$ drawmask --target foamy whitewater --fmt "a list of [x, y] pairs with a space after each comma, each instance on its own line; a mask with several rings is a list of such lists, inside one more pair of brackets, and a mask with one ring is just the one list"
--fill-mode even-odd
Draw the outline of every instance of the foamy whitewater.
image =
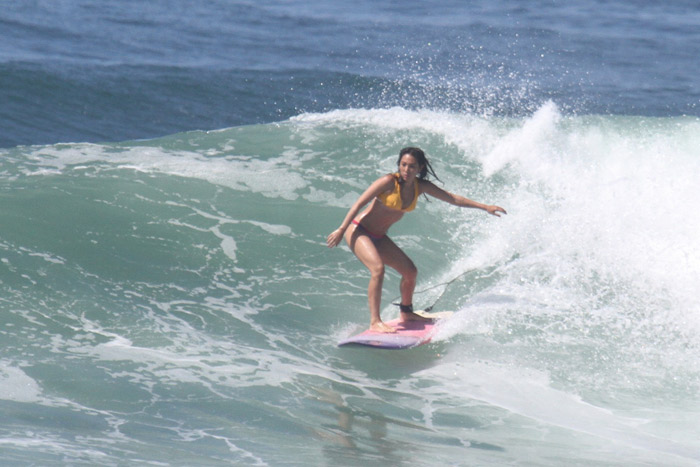
[[[700, 226], [693, 207], [700, 201], [699, 174], [700, 121], [696, 118], [564, 116], [551, 101], [523, 119], [395, 108], [306, 114], [279, 123], [181, 134], [154, 140], [110, 144], [63, 144], [2, 150], [2, 236], [0, 247], [3, 357], [0, 361], [1, 453], [7, 463], [326, 465], [390, 464], [395, 465], [697, 465], [700, 461], [700, 308], [696, 288], [700, 278]], [[416, 305], [456, 312], [427, 346], [405, 351], [337, 348], [337, 340], [367, 325], [366, 294], [367, 274], [346, 247], [327, 250], [324, 238], [342, 219], [349, 205], [374, 178], [394, 169], [397, 148], [410, 143], [423, 145], [446, 189], [504, 206], [509, 214], [501, 219], [425, 199], [389, 233], [417, 263], [420, 273]], [[392, 272], [385, 285], [383, 316], [394, 317], [399, 278]]]

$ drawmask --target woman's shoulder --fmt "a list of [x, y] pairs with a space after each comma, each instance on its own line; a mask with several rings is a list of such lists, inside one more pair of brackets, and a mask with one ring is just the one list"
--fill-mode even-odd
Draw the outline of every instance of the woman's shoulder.
[[393, 183], [398, 179], [395, 173], [388, 173], [378, 178], [375, 183], [380, 183], [386, 185], [390, 185], [390, 183], [393, 187]]
[[376, 179], [371, 185], [368, 189], [368, 191], [378, 193], [385, 192], [391, 190], [393, 190], [395, 181], [393, 174], [386, 174]]
[[432, 189], [432, 188], [436, 186], [429, 180], [418, 178], [416, 178], [420, 192], [423, 193]]

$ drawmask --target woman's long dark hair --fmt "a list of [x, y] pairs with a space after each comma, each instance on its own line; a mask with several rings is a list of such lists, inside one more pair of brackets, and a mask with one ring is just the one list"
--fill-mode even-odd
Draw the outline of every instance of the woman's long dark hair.
[[437, 180], [441, 181], [434, 171], [423, 150], [419, 148], [415, 147], [407, 147], [400, 150], [397, 166], [399, 166], [404, 155], [408, 154], [414, 157], [422, 168], [421, 172], [419, 173], [418, 178], [422, 180], [429, 180], [428, 176], [431, 176]]

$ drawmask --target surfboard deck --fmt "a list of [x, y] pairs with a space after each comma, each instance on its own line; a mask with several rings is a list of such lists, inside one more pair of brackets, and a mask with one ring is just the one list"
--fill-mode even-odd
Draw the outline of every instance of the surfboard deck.
[[451, 316], [451, 312], [430, 313], [422, 312], [416, 312], [434, 321], [428, 322], [412, 321], [401, 323], [398, 318], [385, 323], [397, 329], [395, 333], [384, 333], [368, 330], [338, 342], [338, 346], [347, 346], [351, 345], [362, 346], [366, 346], [384, 349], [406, 349], [423, 345], [429, 343], [434, 333], [435, 328], [439, 320]]

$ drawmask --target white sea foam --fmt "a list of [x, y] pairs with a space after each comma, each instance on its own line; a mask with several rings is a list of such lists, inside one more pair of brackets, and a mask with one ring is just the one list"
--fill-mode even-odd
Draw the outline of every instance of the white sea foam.
[[63, 173], [69, 166], [79, 171], [80, 165], [97, 164], [108, 164], [107, 167], [160, 173], [203, 180], [219, 185], [242, 191], [258, 193], [271, 198], [296, 199], [298, 191], [308, 186], [302, 177], [290, 170], [295, 162], [294, 158], [283, 156], [265, 159], [259, 159], [228, 157], [212, 157], [196, 152], [181, 150], [168, 150], [151, 146], [117, 147], [84, 143], [86, 144], [46, 146], [34, 150], [30, 156], [34, 166], [25, 167], [25, 173], [29, 175], [43, 175]]
[[13, 401], [22, 402], [39, 402], [44, 400], [41, 389], [35, 380], [30, 377], [23, 371], [19, 368], [10, 364], [9, 362], [0, 360], [0, 398]]

